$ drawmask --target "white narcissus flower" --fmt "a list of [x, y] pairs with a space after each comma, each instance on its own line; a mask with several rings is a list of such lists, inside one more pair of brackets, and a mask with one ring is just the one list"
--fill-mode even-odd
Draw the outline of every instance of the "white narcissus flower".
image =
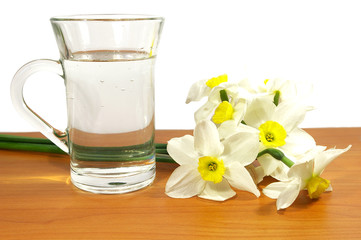
[[202, 198], [220, 201], [223, 201], [234, 196], [235, 194], [230, 185], [238, 189], [250, 192], [259, 197], [260, 193], [251, 176], [245, 167], [254, 161], [258, 153], [258, 146], [259, 142], [257, 132], [244, 132], [238, 133], [220, 143], [217, 127], [211, 121], [205, 120], [197, 124], [194, 131], [194, 137], [189, 135], [178, 138], [174, 138], [169, 141], [167, 149], [170, 156], [180, 165], [172, 174], [168, 180], [165, 191], [168, 196], [175, 198], [188, 198], [196, 195]]
[[[309, 84], [302, 83], [302, 85], [296, 83], [292, 81], [279, 78], [265, 79], [263, 83], [258, 85], [257, 87], [253, 87], [250, 80], [246, 78], [240, 81], [240, 87], [245, 89], [256, 97], [268, 95], [269, 99], [273, 101], [275, 95], [278, 94], [278, 102], [296, 99], [302, 102], [306, 101], [310, 96], [313, 91], [313, 86]], [[311, 107], [309, 107], [309, 110], [314, 109]]]
[[216, 124], [221, 124], [226, 121], [231, 120], [241, 121], [244, 115], [247, 101], [246, 99], [252, 95], [244, 89], [240, 87], [239, 83], [228, 83], [228, 76], [225, 74], [208, 80], [201, 80], [193, 84], [189, 90], [186, 102], [187, 103], [194, 101], [198, 101], [205, 97], [208, 97], [207, 102], [196, 111], [194, 115], [195, 121], [197, 123], [201, 121], [211, 119]]
[[273, 78], [275, 79], [267, 79], [264, 81], [264, 85], [259, 86], [259, 92], [264, 93], [275, 94], [279, 94], [279, 102], [290, 99], [294, 99], [296, 97], [297, 93], [297, 88], [295, 83], [291, 81], [278, 78]]
[[187, 104], [193, 101], [198, 101], [207, 96], [210, 94], [213, 88], [223, 83], [228, 81], [228, 75], [224, 74], [217, 77], [212, 78], [208, 80], [201, 80], [194, 83], [191, 87], [188, 93], [186, 101]]
[[307, 84], [306, 82], [302, 82], [302, 84], [297, 84], [296, 82], [279, 78], [274, 78], [272, 79], [266, 79], [264, 82], [264, 86], [259, 86], [259, 91], [262, 93], [267, 93], [275, 96], [274, 97], [273, 100], [279, 103], [286, 101], [292, 100], [293, 101], [302, 103], [308, 107], [305, 108], [309, 111], [315, 108], [309, 104], [309, 100], [313, 92], [313, 84]]
[[[286, 101], [282, 102], [277, 106], [267, 98], [263, 97], [254, 99], [248, 107], [244, 117], [244, 121], [247, 125], [255, 128], [259, 130], [260, 147], [260, 151], [267, 148], [277, 148], [289, 156], [298, 156], [308, 151], [316, 146], [314, 139], [308, 133], [297, 127], [303, 120], [307, 111], [307, 107], [296, 102], [292, 101]], [[268, 155], [264, 155], [258, 158], [258, 160], [263, 167], [266, 175], [270, 175], [280, 180], [287, 179], [286, 174], [288, 170], [281, 162]]]
[[300, 190], [308, 189], [308, 196], [312, 199], [318, 198], [323, 192], [332, 190], [329, 180], [321, 178], [320, 176], [328, 164], [332, 162], [337, 157], [351, 148], [351, 145], [344, 149], [330, 149], [323, 152], [324, 148], [318, 146], [315, 151], [305, 156], [305, 161], [293, 164], [288, 173], [289, 181], [284, 181], [272, 183], [263, 189], [263, 193], [267, 196], [273, 199], [277, 199], [277, 210], [289, 207], [295, 200], [299, 194]]
[[311, 96], [313, 92], [313, 85], [302, 82], [302, 84], [298, 84], [292, 81], [279, 78], [275, 78], [271, 79], [266, 79], [263, 84], [259, 84], [257, 87], [253, 87], [249, 79], [243, 79], [239, 84], [240, 87], [246, 90], [250, 93], [251, 97], [248, 97], [248, 99], [255, 99], [261, 97], [269, 99], [269, 101], [273, 102], [276, 106], [281, 103], [285, 101], [291, 101], [301, 103], [305, 106], [308, 111], [313, 110], [314, 108], [311, 103]]
[[247, 99], [242, 96], [245, 96], [242, 91], [244, 91], [236, 84], [232, 83], [228, 83], [221, 86], [217, 86], [213, 89], [208, 98], [206, 103], [197, 110], [194, 115], [195, 121], [197, 123], [201, 121], [210, 119], [216, 124], [221, 124], [226, 121], [230, 120], [234, 120], [238, 122], [242, 120], [246, 110], [247, 103]]
[[291, 81], [278, 78], [270, 79], [265, 79], [263, 83], [258, 85], [259, 86], [252, 86], [251, 82], [256, 82], [256, 81], [245, 78], [239, 82], [239, 85], [250, 93], [254, 95], [255, 98], [263, 96], [267, 96], [268, 99], [272, 101], [274, 100], [275, 95], [277, 95], [277, 102], [280, 102], [289, 99], [294, 99], [297, 95], [297, 88], [295, 83]]

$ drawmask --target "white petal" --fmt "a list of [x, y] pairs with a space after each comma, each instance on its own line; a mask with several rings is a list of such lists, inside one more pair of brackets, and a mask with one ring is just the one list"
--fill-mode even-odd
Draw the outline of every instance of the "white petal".
[[188, 165], [182, 165], [176, 168], [168, 180], [166, 184], [165, 193], [169, 196], [175, 198], [188, 198], [196, 195], [200, 193], [203, 189], [205, 185], [205, 181], [202, 178], [197, 169], [192, 166]]
[[256, 128], [243, 124], [239, 124], [237, 127], [237, 131], [240, 132], [246, 132], [250, 133], [255, 134], [258, 136], [259, 136], [259, 132], [261, 132]]
[[350, 144], [347, 148], [343, 149], [330, 149], [323, 152], [316, 156], [315, 161], [315, 166], [314, 173], [319, 176], [329, 163], [330, 163], [336, 158], [340, 155], [347, 151], [351, 148], [351, 146]]
[[260, 183], [264, 178], [265, 176], [264, 171], [262, 166], [257, 166], [257, 167], [252, 164], [245, 166], [246, 169], [250, 174], [253, 180], [256, 184]]
[[298, 103], [299, 102], [291, 101], [285, 101], [280, 103], [276, 109], [274, 114], [271, 120], [275, 121], [282, 125], [288, 134], [290, 132], [295, 128], [303, 121], [307, 111], [307, 107]]
[[237, 84], [238, 88], [237, 93], [238, 91], [238, 96], [239, 96], [247, 100], [252, 100], [257, 94], [257, 92], [253, 89], [251, 89], [252, 87], [251, 88], [246, 86], [248, 84], [242, 81]]
[[194, 118], [196, 123], [197, 123], [204, 120], [210, 119], [211, 115], [218, 105], [218, 103], [210, 102], [212, 101], [207, 101], [204, 105], [199, 108], [194, 114]]
[[186, 164], [197, 164], [198, 162], [198, 156], [194, 149], [194, 140], [193, 136], [187, 135], [184, 136], [179, 138], [174, 138], [169, 141], [168, 142], [167, 146], [167, 150], [169, 154], [177, 163], [181, 165]]
[[282, 192], [286, 189], [289, 183], [290, 182], [274, 182], [265, 187], [262, 191], [266, 196], [273, 199], [277, 199], [281, 193]]
[[285, 80], [287, 81], [283, 81], [282, 84], [280, 84], [278, 89], [276, 90], [280, 90], [281, 94], [280, 96], [280, 100], [281, 102], [287, 100], [291, 99], [295, 99], [297, 95], [297, 91], [295, 83], [289, 80]]
[[[304, 181], [311, 178], [313, 174], [314, 165], [314, 161], [312, 160], [311, 160], [307, 162], [296, 163], [291, 167], [288, 173], [289, 178], [299, 178], [303, 180], [301, 181]], [[304, 187], [303, 185], [302, 188]]]
[[259, 135], [259, 130], [255, 128], [248, 126], [244, 124], [239, 124], [234, 120], [229, 120], [224, 122], [218, 127], [219, 135], [220, 133], [220, 138], [223, 139], [227, 138], [239, 132], [247, 132]]
[[[316, 145], [316, 146], [305, 153], [299, 156], [297, 156], [297, 158], [296, 162], [304, 162], [309, 161], [315, 158], [317, 155], [326, 150], [327, 147], [325, 146]], [[287, 155], [286, 151], [285, 154]]]
[[284, 164], [283, 163], [281, 164], [269, 175], [276, 179], [280, 181], [288, 181], [289, 179], [288, 175], [289, 167], [288, 167]]
[[224, 146], [224, 150], [222, 156], [223, 160], [229, 162], [235, 161], [239, 162], [244, 166], [251, 164], [257, 158], [259, 147], [259, 137], [257, 132], [239, 132], [224, 140], [223, 142]]
[[268, 92], [274, 93], [274, 91], [279, 90], [280, 90], [280, 89], [284, 82], [284, 80], [279, 78], [271, 78], [273, 79], [269, 79], [266, 84], [266, 88], [268, 89]]
[[259, 167], [255, 167], [256, 176], [257, 176], [256, 182], [257, 184], [261, 182], [261, 180], [262, 182], [265, 176], [264, 170], [262, 166], [257, 166]]
[[236, 193], [232, 190], [227, 181], [228, 180], [223, 179], [222, 182], [216, 184], [212, 182], [207, 182], [204, 189], [203, 190], [198, 196], [202, 198], [212, 200], [219, 201], [223, 201], [235, 196]]
[[225, 89], [226, 87], [222, 84], [227, 84], [225, 83], [221, 83], [221, 85], [219, 85], [213, 88], [208, 98], [208, 101], [219, 104], [221, 102], [220, 91], [221, 90]]
[[218, 106], [221, 102], [220, 94], [219, 91], [225, 88], [221, 86], [217, 86], [211, 90], [210, 94], [209, 94], [207, 102], [196, 111], [194, 115], [195, 122], [197, 123], [203, 120], [209, 120], [214, 112], [214, 111]]
[[293, 181], [288, 184], [284, 191], [281, 192], [277, 199], [277, 210], [284, 209], [290, 206], [296, 199], [299, 194], [300, 190], [300, 183], [297, 179], [297, 181]]
[[[307, 102], [315, 102], [313, 101], [312, 101], [315, 95], [314, 92], [314, 86], [312, 83], [308, 82], [298, 82], [300, 83], [296, 83], [295, 85], [297, 92], [297, 97], [298, 101]], [[314, 108], [312, 107], [310, 108], [313, 108], [309, 110], [311, 110]]]
[[270, 101], [268, 97], [261, 97], [254, 99], [247, 109], [246, 113], [244, 117], [244, 120], [247, 125], [254, 127], [258, 129], [260, 125], [269, 120], [270, 120], [273, 115], [276, 108], [276, 107], [272, 101]]
[[239, 100], [233, 107], [234, 109], [233, 118], [237, 123], [238, 124], [243, 120], [246, 112], [247, 106], [247, 104], [245, 100], [243, 99], [239, 99]]
[[232, 186], [240, 190], [247, 191], [252, 193], [258, 197], [260, 196], [260, 193], [253, 179], [250, 174], [246, 169], [246, 168], [242, 166], [239, 162], [234, 162], [229, 165], [227, 165], [227, 169], [224, 175], [224, 176]]
[[223, 122], [218, 128], [220, 139], [224, 139], [231, 136], [236, 133], [238, 132], [237, 129], [237, 125], [236, 121], [232, 120], [228, 120], [228, 121]]
[[196, 82], [191, 86], [191, 87], [188, 93], [188, 95], [186, 101], [187, 105], [190, 102], [194, 101], [198, 101], [202, 99], [203, 97], [208, 96], [211, 90], [206, 84], [206, 81], [208, 80], [201, 80]]
[[280, 148], [287, 150], [286, 151], [291, 153], [294, 155], [299, 155], [304, 153], [314, 148], [316, 145], [315, 141], [312, 136], [303, 130], [299, 128], [295, 128], [292, 132], [290, 132], [286, 139], [286, 144]]
[[208, 156], [217, 157], [223, 152], [223, 146], [220, 141], [219, 136], [219, 134], [217, 128], [214, 123], [208, 120], [204, 120], [206, 121], [202, 121], [196, 125], [194, 132], [194, 144], [196, 151], [200, 153], [204, 156]]
[[241, 79], [243, 80], [239, 81], [238, 85], [242, 88], [246, 90], [251, 93], [254, 93], [255, 95], [256, 92], [250, 82], [248, 78], [244, 78], [246, 79]]
[[258, 162], [260, 163], [264, 170], [264, 174], [267, 176], [269, 176], [282, 164], [284, 164], [278, 160], [274, 159], [271, 155], [267, 154], [264, 155], [257, 158]]

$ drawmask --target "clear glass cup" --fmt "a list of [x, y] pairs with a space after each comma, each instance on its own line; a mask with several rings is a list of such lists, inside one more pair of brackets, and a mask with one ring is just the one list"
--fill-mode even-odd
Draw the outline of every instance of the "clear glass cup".
[[[138, 190], [152, 183], [155, 175], [154, 114], [154, 67], [158, 44], [164, 20], [162, 17], [143, 15], [79, 15], [73, 16], [52, 17], [51, 21], [60, 53], [60, 60], [34, 60], [21, 67], [15, 75], [11, 84], [11, 95], [13, 104], [20, 114], [48, 138], [70, 155], [71, 163], [71, 179], [73, 184], [79, 188], [90, 192], [107, 194], [122, 193]], [[68, 121], [66, 131], [61, 131], [54, 128], [30, 108], [26, 103], [23, 96], [23, 87], [28, 77], [39, 71], [48, 71], [56, 73], [64, 79], [66, 90]]]

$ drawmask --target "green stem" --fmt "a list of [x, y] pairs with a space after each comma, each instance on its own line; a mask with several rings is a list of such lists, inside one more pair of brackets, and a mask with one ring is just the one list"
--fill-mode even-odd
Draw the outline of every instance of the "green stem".
[[[28, 143], [47, 144], [54, 145], [52, 141], [46, 138], [30, 137], [19, 136], [4, 134], [0, 134], [0, 142], [7, 142], [24, 143]], [[167, 144], [165, 143], [155, 143], [156, 150], [157, 149], [165, 149], [167, 148]]]
[[157, 149], [166, 149], [167, 148], [167, 144], [165, 143], [155, 143], [156, 150]]
[[280, 97], [280, 91], [278, 90], [275, 91], [274, 101], [273, 101], [276, 106], [278, 106]]
[[[0, 149], [29, 151], [42, 152], [50, 153], [67, 154], [59, 148], [49, 140], [44, 138], [27, 137], [10, 135], [4, 134], [0, 134]], [[163, 143], [156, 143], [156, 162], [163, 162], [176, 163], [168, 154], [167, 149], [167, 144]]]
[[36, 143], [32, 143], [24, 142], [25, 143], [17, 142], [6, 142], [2, 141], [1, 143], [0, 141], [0, 149], [16, 150], [33, 151], [39, 152], [58, 153], [64, 153], [65, 155], [65, 152], [63, 151], [55, 145], [53, 144]]
[[291, 167], [294, 165], [294, 162], [292, 161], [284, 155], [284, 153], [277, 149], [273, 148], [268, 148], [258, 153], [257, 157], [259, 157], [265, 154], [269, 154], [276, 159], [282, 161], [286, 166]]
[[29, 137], [19, 136], [4, 134], [0, 134], [0, 142], [14, 142], [27, 143], [31, 143], [48, 144], [53, 144], [49, 139], [43, 138]]
[[157, 152], [156, 157], [156, 162], [163, 162], [172, 163], [176, 163], [169, 155], [165, 154], [158, 154]]
[[221, 90], [220, 90], [219, 94], [220, 92], [220, 97], [222, 102], [225, 101], [229, 102], [229, 99], [227, 93], [225, 89]]
[[168, 154], [167, 149], [162, 149], [156, 148], [156, 153], [163, 154]]

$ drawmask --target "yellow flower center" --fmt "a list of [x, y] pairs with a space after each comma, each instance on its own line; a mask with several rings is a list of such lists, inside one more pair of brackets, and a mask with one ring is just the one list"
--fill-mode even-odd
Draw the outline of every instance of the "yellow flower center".
[[215, 157], [206, 156], [204, 157], [199, 158], [198, 166], [198, 170], [202, 177], [205, 181], [210, 181], [216, 183], [218, 183], [222, 181], [224, 173], [225, 173], [225, 169], [223, 161]]
[[283, 146], [285, 143], [285, 138], [287, 137], [287, 133], [282, 125], [276, 122], [272, 121], [268, 121], [264, 123], [259, 127], [260, 132], [259, 136], [262, 143], [267, 147], [276, 147]]
[[314, 176], [308, 181], [307, 186], [308, 194], [311, 199], [314, 199], [319, 198], [320, 195], [329, 187], [330, 183], [330, 181], [326, 179], [324, 179], [318, 176]]
[[224, 101], [218, 105], [212, 118], [212, 121], [217, 124], [220, 124], [228, 120], [232, 119], [234, 111], [234, 110], [231, 104], [227, 101]]
[[228, 77], [227, 74], [223, 74], [225, 75], [220, 75], [220, 76], [209, 79], [206, 83], [207, 86], [211, 88], [213, 88], [224, 82], [227, 82], [228, 81]]

